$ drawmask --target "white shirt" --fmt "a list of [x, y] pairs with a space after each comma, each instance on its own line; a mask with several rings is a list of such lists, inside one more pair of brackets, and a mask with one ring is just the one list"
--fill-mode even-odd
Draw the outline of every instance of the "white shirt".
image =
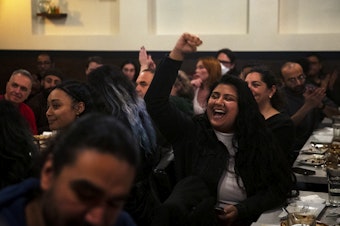
[[199, 103], [197, 99], [198, 95], [199, 88], [198, 87], [195, 91], [193, 101], [193, 107], [194, 115], [203, 114], [205, 111], [205, 107], [202, 107]]
[[235, 166], [235, 154], [237, 150], [233, 147], [232, 143], [232, 139], [234, 134], [230, 133], [223, 133], [215, 131], [218, 140], [222, 142], [227, 148], [229, 152], [229, 162], [220, 180], [218, 188], [218, 199], [221, 205], [230, 204], [235, 204], [247, 198], [243, 183], [241, 178], [239, 178], [239, 182], [240, 186], [238, 185], [236, 176], [234, 168]]

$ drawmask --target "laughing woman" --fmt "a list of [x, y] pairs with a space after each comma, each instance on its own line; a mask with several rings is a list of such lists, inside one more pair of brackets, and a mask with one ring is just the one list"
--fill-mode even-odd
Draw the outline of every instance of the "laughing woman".
[[[191, 118], [183, 114], [169, 103], [169, 94], [174, 81], [186, 53], [195, 52], [197, 47], [202, 43], [198, 37], [185, 32], [179, 39], [170, 54], [159, 65], [152, 83], [145, 97], [148, 111], [162, 133], [173, 146], [174, 150], [176, 170], [179, 181], [170, 196], [157, 211], [152, 225], [248, 225], [257, 220], [258, 216], [265, 211], [283, 204], [293, 185], [293, 175], [288, 164], [285, 160], [284, 155], [276, 146], [254, 99], [246, 83], [240, 79], [230, 76], [225, 76], [213, 86], [208, 98], [206, 113]], [[217, 215], [214, 210], [216, 204], [223, 210]]]

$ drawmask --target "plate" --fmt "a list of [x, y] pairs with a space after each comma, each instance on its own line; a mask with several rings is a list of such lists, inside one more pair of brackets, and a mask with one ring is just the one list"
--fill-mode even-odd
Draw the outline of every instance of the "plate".
[[325, 152], [329, 149], [327, 148], [320, 148], [312, 147], [310, 148], [301, 150], [302, 153], [307, 154], [325, 154]]
[[[307, 202], [297, 201], [296, 203], [292, 203], [290, 204], [286, 207], [287, 211], [291, 213], [296, 212], [301, 212], [299, 211], [304, 210], [308, 213], [311, 213], [315, 215], [316, 217], [317, 218], [325, 207], [325, 204], [315, 203], [311, 203]], [[287, 212], [283, 211], [279, 214], [279, 218], [282, 218], [287, 216]]]
[[315, 166], [319, 166], [325, 163], [325, 159], [323, 158], [317, 157], [313, 157], [311, 158], [301, 159], [297, 161], [301, 164]]

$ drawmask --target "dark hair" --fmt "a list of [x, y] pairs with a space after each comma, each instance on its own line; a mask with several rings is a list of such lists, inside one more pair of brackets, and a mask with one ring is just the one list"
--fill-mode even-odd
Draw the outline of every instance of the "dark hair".
[[120, 121], [111, 116], [95, 113], [91, 113], [81, 118], [74, 123], [67, 129], [63, 133], [59, 133], [50, 143], [46, 151], [45, 155], [52, 154], [53, 158], [53, 167], [55, 175], [58, 175], [62, 170], [64, 166], [73, 164], [76, 160], [79, 153], [86, 151], [90, 149], [100, 153], [107, 153], [127, 162], [136, 169], [139, 162], [138, 146], [137, 143], [129, 129], [124, 126]]
[[132, 130], [140, 145], [146, 153], [150, 153], [154, 148], [156, 143], [155, 132], [149, 114], [147, 113], [144, 100], [137, 95], [134, 84], [117, 68], [108, 65], [104, 65], [91, 72], [87, 77], [89, 86], [98, 109], [101, 112], [115, 116], [119, 120], [123, 122]]
[[33, 168], [33, 158], [38, 154], [38, 147], [33, 141], [33, 136], [28, 124], [19, 111], [11, 102], [4, 100], [0, 100], [0, 176], [0, 188], [19, 182], [31, 175]]
[[51, 69], [47, 69], [44, 73], [43, 71], [42, 78], [44, 78], [48, 75], [52, 75], [58, 77], [62, 80], [64, 79], [64, 75], [62, 71], [60, 69], [56, 68], [49, 68]]
[[87, 61], [86, 68], [88, 68], [90, 63], [93, 62], [97, 63], [98, 64], [103, 64], [103, 58], [99, 56], [92, 56], [88, 58]]
[[[233, 145], [237, 150], [235, 158], [235, 171], [239, 179], [241, 175], [247, 174], [249, 178], [249, 183], [244, 187], [248, 187], [250, 191], [260, 184], [263, 189], [266, 189], [268, 185], [273, 184], [273, 181], [276, 181], [277, 189], [282, 192], [283, 197], [288, 193], [287, 188], [291, 188], [293, 184], [293, 180], [294, 176], [291, 171], [290, 166], [284, 152], [277, 146], [270, 131], [265, 124], [265, 120], [258, 108], [258, 106], [246, 82], [235, 76], [223, 76], [221, 80], [212, 88], [212, 92], [218, 84], [230, 85], [235, 87], [238, 97], [238, 114], [236, 118], [234, 130]], [[277, 175], [273, 178], [269, 177], [268, 175]], [[254, 162], [261, 163], [255, 166]], [[267, 172], [269, 168], [272, 172]], [[250, 171], [253, 175], [248, 175]], [[267, 156], [266, 158], [262, 158], [262, 156]]]
[[178, 73], [178, 75], [175, 81], [173, 86], [175, 86], [178, 88], [177, 92], [177, 96], [188, 99], [189, 99], [191, 102], [194, 97], [194, 89], [190, 82], [190, 80], [189, 78], [184, 71], [179, 70]]
[[311, 57], [312, 57], [312, 56], [317, 58], [320, 63], [324, 60], [323, 59], [319, 53], [311, 52], [313, 53], [308, 53], [306, 56], [306, 58]]
[[62, 83], [56, 86], [54, 89], [59, 89], [63, 91], [69, 95], [73, 100], [73, 101], [77, 103], [80, 102], [84, 102], [85, 106], [85, 109], [79, 116], [95, 111], [95, 105], [88, 87], [86, 84], [78, 81], [73, 80], [69, 80]]
[[284, 102], [282, 98], [280, 93], [278, 80], [277, 78], [266, 66], [262, 65], [258, 65], [253, 67], [252, 68], [245, 77], [246, 78], [249, 73], [255, 72], [260, 74], [261, 75], [261, 79], [266, 85], [269, 90], [272, 86], [276, 86], [276, 91], [272, 97], [270, 98], [270, 102], [272, 106], [276, 109], [280, 111], [283, 106], [284, 106]]
[[42, 52], [38, 54], [37, 57], [38, 58], [40, 56], [44, 56], [42, 55], [47, 56], [48, 56], [52, 65], [54, 62], [54, 60], [52, 56], [50, 56], [52, 55], [46, 52]]
[[131, 64], [133, 65], [135, 69], [135, 73], [133, 79], [133, 81], [137, 81], [136, 80], [139, 74], [140, 70], [139, 65], [136, 63], [137, 62], [131, 59], [126, 59], [128, 60], [123, 61], [120, 67], [121, 71], [126, 64]]
[[217, 58], [219, 54], [223, 53], [227, 55], [230, 60], [231, 63], [235, 63], [236, 59], [236, 57], [233, 51], [228, 48], [222, 48], [224, 49], [220, 49], [219, 52], [218, 50], [215, 56]]

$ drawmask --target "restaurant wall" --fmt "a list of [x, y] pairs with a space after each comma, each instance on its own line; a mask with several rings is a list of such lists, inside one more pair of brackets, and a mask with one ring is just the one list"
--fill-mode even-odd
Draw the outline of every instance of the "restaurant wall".
[[0, 49], [13, 50], [87, 50], [120, 51], [124, 50], [137, 51], [141, 45], [145, 45], [149, 50], [169, 50], [180, 33], [187, 31], [201, 35], [204, 43], [200, 50], [205, 51], [214, 51], [222, 47], [228, 47], [236, 51], [304, 51], [308, 50], [333, 51], [340, 50], [340, 1], [334, 0], [208, 0], [52, 0], [59, 6], [62, 13], [67, 13], [67, 17], [59, 19], [48, 19], [37, 15], [37, 0], [0, 0]]
[[[60, 7], [60, 13], [68, 13], [66, 18], [45, 18], [37, 15], [37, 0], [0, 0], [0, 94], [4, 91], [5, 84], [12, 71], [19, 68], [25, 68], [34, 73], [36, 69], [36, 57], [39, 52], [46, 51], [53, 55], [57, 65], [70, 77], [84, 80], [84, 68], [87, 57], [94, 55], [99, 55], [104, 57], [107, 63], [118, 65], [127, 58], [137, 59], [139, 49], [143, 44], [153, 56], [157, 60], [170, 50], [181, 33], [188, 31], [199, 35], [204, 43], [199, 49], [199, 55], [213, 55], [218, 49], [227, 47], [235, 51], [238, 59], [238, 68], [250, 61], [257, 60], [273, 67], [274, 71], [278, 71], [280, 66], [285, 60], [302, 57], [308, 52], [321, 52], [324, 57], [327, 68], [340, 68], [340, 0], [208, 0], [51, 0]], [[189, 73], [193, 73], [196, 54], [189, 59], [182, 67]]]

